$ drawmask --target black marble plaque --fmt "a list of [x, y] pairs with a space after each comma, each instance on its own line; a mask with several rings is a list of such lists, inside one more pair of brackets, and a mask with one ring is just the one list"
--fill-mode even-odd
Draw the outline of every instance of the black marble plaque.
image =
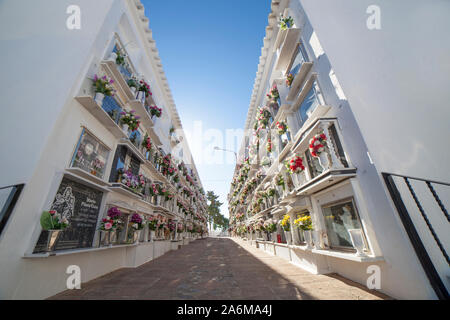
[[[64, 177], [61, 183], [54, 201], [50, 210], [55, 210], [64, 217], [69, 220], [69, 227], [64, 230], [57, 241], [55, 250], [63, 250], [81, 248], [87, 248], [92, 246], [93, 240], [95, 234], [100, 207], [103, 195], [103, 192], [92, 188], [88, 186]], [[48, 231], [42, 231], [34, 250], [35, 253], [44, 251], [46, 246]]]

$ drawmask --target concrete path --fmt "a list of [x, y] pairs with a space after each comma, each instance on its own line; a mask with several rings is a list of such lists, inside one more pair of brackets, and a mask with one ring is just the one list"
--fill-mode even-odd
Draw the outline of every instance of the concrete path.
[[210, 300], [229, 299], [240, 299], [244, 300], [259, 299], [275, 300], [280, 299], [290, 300], [313, 299], [386, 299], [387, 297], [341, 277], [337, 275], [313, 275], [297, 267], [282, 259], [268, 254], [250, 246], [246, 242], [227, 238], [208, 238], [194, 241], [178, 250], [170, 252], [137, 268], [128, 268], [118, 270], [84, 284], [80, 290], [67, 290], [50, 299], [176, 299], [187, 300], [206, 299]]

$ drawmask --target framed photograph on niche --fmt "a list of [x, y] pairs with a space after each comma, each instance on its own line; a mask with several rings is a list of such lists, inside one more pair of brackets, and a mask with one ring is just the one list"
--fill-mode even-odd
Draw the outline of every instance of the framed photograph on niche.
[[84, 127], [80, 137], [80, 138], [71, 161], [71, 167], [79, 168], [85, 171], [102, 179], [104, 178], [106, 163], [108, 159], [110, 151], [107, 147], [96, 138], [87, 130]]

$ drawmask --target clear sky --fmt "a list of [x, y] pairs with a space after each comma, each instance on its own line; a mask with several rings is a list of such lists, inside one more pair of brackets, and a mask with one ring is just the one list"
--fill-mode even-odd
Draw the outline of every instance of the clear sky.
[[[168, 1], [142, 0], [162, 62], [185, 132], [188, 136], [189, 146], [192, 152], [200, 178], [206, 191], [213, 190], [224, 204], [221, 209], [223, 214], [228, 215], [227, 198], [234, 169], [234, 154], [226, 152], [213, 150], [214, 146], [238, 151], [241, 141], [232, 144], [226, 142], [226, 129], [243, 129], [246, 118], [266, 28], [270, 11], [270, 0], [172, 0]], [[195, 127], [202, 134], [196, 134]]]

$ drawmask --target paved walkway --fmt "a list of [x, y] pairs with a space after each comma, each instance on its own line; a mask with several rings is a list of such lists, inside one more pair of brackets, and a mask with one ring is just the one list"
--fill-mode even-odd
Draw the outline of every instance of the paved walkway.
[[313, 275], [280, 258], [270, 255], [243, 242], [227, 238], [208, 238], [195, 241], [175, 251], [170, 251], [163, 256], [134, 269], [121, 269], [84, 284], [80, 290], [69, 290], [56, 295], [50, 299], [184, 299], [190, 300], [201, 299], [217, 300], [222, 299], [265, 299], [269, 300], [282, 299], [298, 300], [303, 299], [382, 299], [387, 297], [371, 291], [360, 285], [336, 275]]

